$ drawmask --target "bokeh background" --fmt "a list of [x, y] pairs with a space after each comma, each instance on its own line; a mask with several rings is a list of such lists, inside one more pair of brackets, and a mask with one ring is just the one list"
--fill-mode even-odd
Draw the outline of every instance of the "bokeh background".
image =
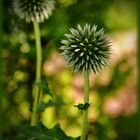
[[[43, 52], [43, 56], [42, 77], [48, 81], [49, 88], [55, 97], [54, 99], [48, 95], [44, 96], [43, 101], [47, 102], [50, 100], [55, 100], [61, 104], [51, 107], [47, 107], [44, 111], [40, 113], [40, 117], [43, 124], [50, 128], [54, 126], [56, 123], [60, 123], [61, 127], [65, 132], [68, 135], [75, 137], [79, 136], [81, 133], [81, 126], [82, 112], [73, 106], [83, 102], [83, 96], [84, 82], [82, 76], [79, 74], [73, 74], [72, 70], [66, 68], [64, 60], [60, 55], [60, 41], [64, 38], [64, 34], [68, 32], [70, 27], [76, 27], [77, 23], [83, 25], [87, 23], [92, 25], [97, 24], [99, 28], [104, 28], [112, 43], [111, 47], [112, 51], [110, 62], [108, 66], [97, 75], [91, 74], [90, 77], [90, 102], [91, 104], [89, 112], [89, 136], [88, 140], [137, 140], [136, 135], [137, 131], [136, 113], [137, 109], [136, 80], [137, 75], [136, 58], [136, 44], [137, 40], [136, 33], [136, 0], [56, 0], [56, 8], [51, 17], [40, 25], [41, 31], [41, 37]], [[4, 20], [4, 38], [2, 54], [3, 62], [3, 83], [4, 95], [2, 100], [3, 124], [2, 130], [4, 139], [7, 140], [14, 135], [12, 126], [30, 122], [30, 111], [32, 103], [32, 87], [35, 77], [36, 53], [34, 39], [34, 34], [32, 24], [28, 24], [21, 20], [15, 15], [11, 6], [11, 1], [5, 0], [4, 3], [4, 10], [3, 14]]]

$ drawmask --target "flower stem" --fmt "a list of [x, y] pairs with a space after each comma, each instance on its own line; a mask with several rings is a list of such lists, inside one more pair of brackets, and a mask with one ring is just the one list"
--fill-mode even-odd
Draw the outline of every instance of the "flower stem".
[[[83, 111], [83, 117], [82, 128], [82, 132], [80, 140], [86, 140], [88, 128], [88, 109], [87, 109]], [[87, 103], [89, 103], [89, 74], [88, 69], [86, 72], [85, 70], [84, 77], [85, 84], [84, 93], [84, 104]]]
[[31, 122], [31, 126], [32, 126], [36, 125], [37, 121], [37, 111], [39, 99], [39, 93], [40, 91], [38, 82], [39, 84], [41, 80], [41, 72], [42, 56], [42, 50], [41, 46], [40, 33], [39, 25], [37, 21], [33, 21], [34, 30], [36, 43], [36, 52], [37, 56], [36, 67], [36, 74], [35, 87], [34, 87], [35, 89], [33, 95], [34, 100], [33, 105], [32, 111]]

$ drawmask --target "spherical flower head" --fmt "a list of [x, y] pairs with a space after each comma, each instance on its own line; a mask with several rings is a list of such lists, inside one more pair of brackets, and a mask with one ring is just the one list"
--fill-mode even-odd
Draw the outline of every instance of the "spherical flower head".
[[13, 7], [15, 12], [21, 19], [25, 19], [26, 22], [30, 22], [36, 20], [38, 22], [42, 22], [45, 20], [43, 19], [48, 19], [54, 9], [54, 4], [55, 4], [54, 0], [13, 0]]
[[67, 63], [67, 66], [72, 68], [74, 71], [75, 72], [79, 72], [83, 73], [86, 71], [92, 72], [90, 71], [92, 71], [97, 74], [101, 68], [102, 69], [108, 62], [110, 57], [110, 43], [107, 37], [106, 35], [105, 37], [104, 31], [103, 29], [97, 30], [97, 26], [95, 25], [91, 26], [88, 24], [87, 24], [82, 28], [79, 24], [76, 29], [71, 28], [69, 34], [65, 34], [66, 38], [66, 39], [61, 41], [62, 45], [60, 49], [62, 50], [62, 51], [61, 55], [63, 56]]

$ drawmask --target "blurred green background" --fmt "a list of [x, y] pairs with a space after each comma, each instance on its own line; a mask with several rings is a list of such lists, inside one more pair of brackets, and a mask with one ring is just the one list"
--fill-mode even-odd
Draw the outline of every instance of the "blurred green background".
[[[47, 107], [40, 115], [43, 124], [50, 128], [59, 122], [66, 134], [75, 137], [79, 136], [81, 133], [81, 124], [82, 112], [79, 111], [73, 106], [83, 102], [83, 94], [84, 82], [81, 75], [74, 75], [70, 69], [65, 68], [65, 63], [63, 59], [60, 55], [59, 47], [61, 46], [60, 41], [64, 38], [64, 34], [68, 32], [70, 27], [74, 27], [78, 24], [84, 25], [86, 23], [97, 24], [99, 28], [104, 28], [112, 43], [112, 53], [109, 65], [96, 76], [92, 73], [90, 76], [90, 101], [91, 105], [89, 113], [89, 136], [88, 140], [137, 140], [136, 134], [137, 124], [135, 120], [136, 116], [137, 97], [136, 92], [136, 76], [137, 78], [136, 64], [136, 0], [56, 0], [56, 8], [51, 17], [40, 25], [41, 31], [41, 37], [43, 52], [43, 64], [42, 68], [43, 78], [48, 80], [50, 90], [55, 95], [55, 100], [64, 104], [54, 107]], [[3, 124], [2, 131], [4, 140], [8, 140], [14, 135], [12, 126], [30, 122], [30, 110], [32, 103], [32, 87], [35, 77], [36, 54], [32, 24], [28, 24], [21, 20], [15, 15], [11, 6], [11, 1], [5, 0], [4, 3], [4, 10], [3, 14], [4, 20], [4, 33], [3, 38], [4, 38], [2, 54], [3, 62], [3, 82], [4, 96], [2, 100]], [[47, 95], [43, 98], [45, 103], [46, 102], [53, 98]]]

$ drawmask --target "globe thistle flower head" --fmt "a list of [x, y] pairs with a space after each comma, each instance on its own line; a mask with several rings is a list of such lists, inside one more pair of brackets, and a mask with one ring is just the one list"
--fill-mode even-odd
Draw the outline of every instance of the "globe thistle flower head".
[[13, 0], [13, 7], [15, 12], [21, 19], [25, 19], [26, 22], [30, 22], [36, 20], [38, 22], [42, 22], [45, 20], [43, 19], [48, 19], [54, 9], [54, 4], [55, 4], [54, 0]]
[[61, 55], [63, 56], [67, 63], [67, 66], [72, 68], [76, 73], [79, 72], [83, 73], [88, 70], [90, 72], [92, 71], [97, 74], [101, 68], [102, 69], [108, 62], [110, 57], [110, 43], [107, 37], [106, 35], [105, 37], [104, 31], [103, 29], [97, 30], [97, 26], [95, 25], [92, 26], [88, 24], [87, 24], [83, 27], [82, 27], [79, 25], [78, 24], [76, 29], [71, 28], [69, 34], [65, 34], [66, 37], [67, 38], [61, 41], [62, 45], [60, 48], [62, 51]]

